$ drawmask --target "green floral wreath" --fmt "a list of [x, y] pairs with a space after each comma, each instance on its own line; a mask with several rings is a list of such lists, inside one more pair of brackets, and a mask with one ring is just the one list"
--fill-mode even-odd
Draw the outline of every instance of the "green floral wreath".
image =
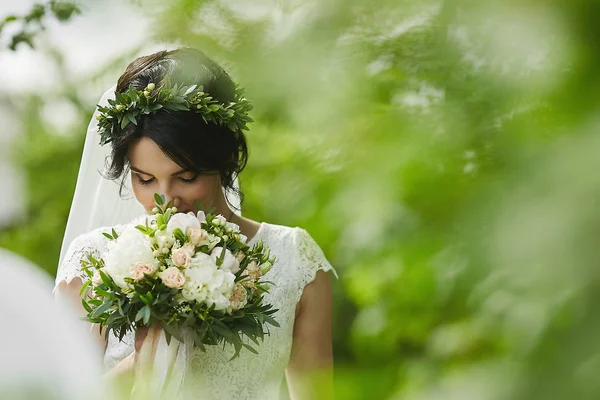
[[145, 90], [136, 90], [132, 84], [125, 93], [115, 92], [115, 99], [108, 99], [109, 106], [98, 106], [98, 132], [101, 138], [99, 144], [104, 145], [114, 140], [119, 135], [121, 131], [131, 123], [137, 125], [141, 116], [154, 113], [160, 110], [175, 111], [189, 111], [201, 114], [205, 122], [225, 126], [237, 136], [247, 129], [247, 123], [254, 121], [247, 114], [252, 108], [250, 101], [243, 97], [243, 90], [237, 87], [234, 101], [225, 104], [216, 100], [203, 90], [202, 86], [195, 85], [187, 86], [166, 84], [157, 88], [154, 83], [149, 83]]

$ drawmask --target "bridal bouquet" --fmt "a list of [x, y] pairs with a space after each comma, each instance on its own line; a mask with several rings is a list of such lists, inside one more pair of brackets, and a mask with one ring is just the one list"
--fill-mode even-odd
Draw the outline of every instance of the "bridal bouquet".
[[112, 330], [120, 340], [130, 330], [159, 323], [163, 330], [168, 344], [173, 336], [182, 343], [184, 335], [190, 335], [195, 345], [205, 351], [205, 345], [229, 343], [235, 347], [235, 359], [243, 347], [257, 354], [256, 349], [243, 341], [244, 335], [258, 345], [267, 333], [266, 324], [279, 326], [272, 316], [276, 311], [271, 305], [263, 303], [263, 295], [267, 292], [269, 283], [263, 280], [263, 275], [270, 270], [274, 262], [267, 247], [260, 240], [251, 248], [246, 243], [246, 237], [240, 233], [238, 226], [225, 220], [223, 216], [201, 211], [197, 215], [180, 213], [165, 202], [163, 197], [156, 195], [156, 206], [151, 214], [125, 227], [119, 236], [115, 231], [103, 234], [110, 239], [106, 252], [99, 257], [91, 253], [82, 262], [82, 268], [88, 278], [82, 288], [83, 305], [88, 313], [86, 319], [101, 326], [107, 338]]

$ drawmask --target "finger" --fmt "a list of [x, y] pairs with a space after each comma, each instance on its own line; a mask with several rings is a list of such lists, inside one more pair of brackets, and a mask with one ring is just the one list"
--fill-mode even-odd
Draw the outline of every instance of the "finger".
[[141, 351], [141, 348], [144, 341], [148, 335], [150, 330], [148, 327], [141, 327], [143, 328], [139, 328], [136, 332], [135, 339], [135, 348], [137, 352]]

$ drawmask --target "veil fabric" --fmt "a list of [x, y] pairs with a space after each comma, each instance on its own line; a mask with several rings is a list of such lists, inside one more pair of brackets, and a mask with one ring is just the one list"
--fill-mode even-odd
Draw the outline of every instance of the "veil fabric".
[[[96, 109], [88, 126], [76, 186], [62, 245], [59, 263], [60, 265], [71, 242], [79, 235], [100, 227], [126, 223], [145, 212], [142, 206], [137, 202], [133, 196], [121, 197], [119, 193], [119, 184], [104, 178], [106, 160], [109, 154], [110, 146], [100, 146], [99, 141], [99, 136], [97, 132], [97, 120], [98, 110]], [[114, 98], [115, 85], [104, 93], [98, 104], [107, 105], [109, 99]], [[128, 192], [129, 188], [125, 187], [124, 192]], [[126, 180], [126, 185], [129, 186], [129, 180]]]

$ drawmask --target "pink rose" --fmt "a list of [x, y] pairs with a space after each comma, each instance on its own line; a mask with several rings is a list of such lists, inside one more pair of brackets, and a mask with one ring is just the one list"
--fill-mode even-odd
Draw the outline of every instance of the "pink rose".
[[137, 281], [139, 281], [145, 278], [145, 275], [153, 275], [155, 271], [155, 268], [151, 265], [145, 263], [137, 262], [133, 267], [131, 272], [132, 274], [132, 278]]
[[103, 284], [103, 282], [98, 269], [97, 268], [94, 272], [92, 279], [92, 282], [93, 286], [99, 286]]
[[170, 267], [160, 273], [160, 277], [165, 285], [170, 288], [182, 288], [185, 282], [185, 277], [177, 267]]
[[194, 245], [188, 243], [180, 248], [176, 249], [172, 251], [171, 259], [174, 265], [181, 267], [188, 267], [191, 259], [194, 254], [195, 250]]
[[203, 229], [197, 228], [189, 228], [188, 231], [189, 239], [191, 244], [195, 246], [198, 246], [199, 244], [207, 239], [206, 233]]

